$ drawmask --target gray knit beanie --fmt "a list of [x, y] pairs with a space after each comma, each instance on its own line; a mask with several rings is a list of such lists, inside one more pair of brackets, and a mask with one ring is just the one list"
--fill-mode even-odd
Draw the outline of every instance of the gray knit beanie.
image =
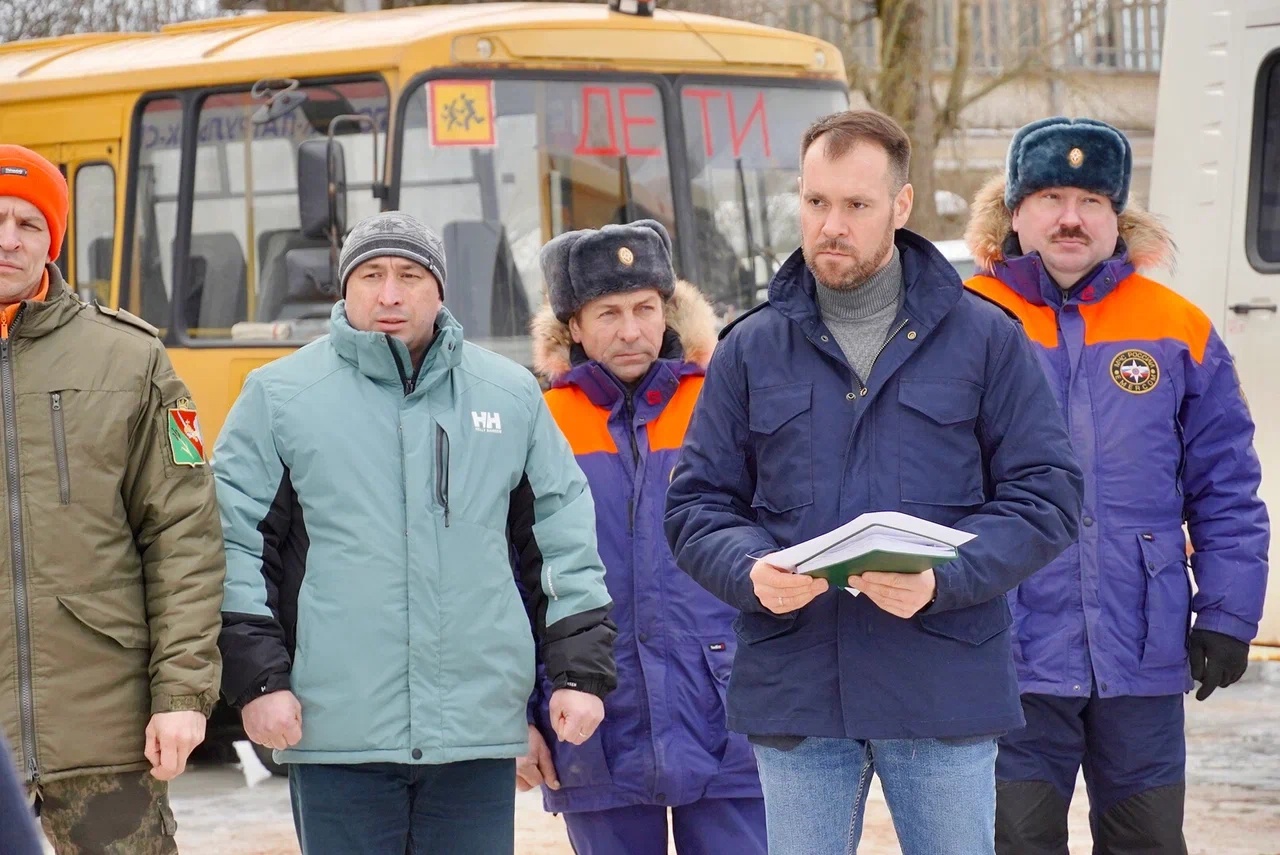
[[446, 261], [442, 240], [434, 231], [410, 215], [399, 211], [390, 211], [377, 214], [359, 221], [347, 236], [339, 258], [339, 279], [342, 295], [345, 299], [347, 279], [355, 268], [364, 262], [374, 258], [390, 256], [403, 258], [416, 262], [430, 271], [438, 281], [441, 300], [444, 296]]

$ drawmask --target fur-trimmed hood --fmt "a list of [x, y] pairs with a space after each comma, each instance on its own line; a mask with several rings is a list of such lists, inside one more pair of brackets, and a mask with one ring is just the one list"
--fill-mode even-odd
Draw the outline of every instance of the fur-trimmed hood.
[[[673, 295], [666, 305], [667, 326], [679, 337], [685, 360], [706, 367], [716, 342], [716, 317], [710, 303], [696, 287], [684, 280], [677, 280]], [[535, 372], [548, 383], [554, 383], [571, 369], [570, 349], [573, 343], [568, 324], [557, 319], [549, 302], [545, 301], [531, 322], [531, 334], [533, 341], [533, 365]]]
[[[992, 177], [974, 196], [971, 216], [964, 238], [980, 271], [991, 271], [995, 264], [1004, 260], [1004, 244], [1011, 231], [1011, 213], [1004, 202], [1006, 177], [1002, 174]], [[1154, 215], [1140, 208], [1131, 201], [1118, 218], [1119, 235], [1127, 247], [1130, 261], [1137, 270], [1172, 269], [1175, 263], [1176, 247], [1166, 226]]]

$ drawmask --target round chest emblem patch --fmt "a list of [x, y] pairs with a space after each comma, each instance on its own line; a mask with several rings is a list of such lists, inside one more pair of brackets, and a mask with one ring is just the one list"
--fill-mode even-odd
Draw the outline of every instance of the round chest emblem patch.
[[1152, 390], [1158, 384], [1160, 373], [1158, 365], [1152, 356], [1144, 351], [1134, 349], [1123, 351], [1116, 355], [1111, 364], [1111, 375], [1116, 384], [1125, 391], [1134, 394], [1143, 394]]
[[617, 255], [620, 262], [625, 266], [631, 266], [634, 261], [634, 254], [629, 248], [624, 246], [618, 250]]

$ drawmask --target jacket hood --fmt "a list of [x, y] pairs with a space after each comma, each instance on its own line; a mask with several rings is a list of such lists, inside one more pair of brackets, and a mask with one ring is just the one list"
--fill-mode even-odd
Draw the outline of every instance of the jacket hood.
[[[716, 317], [710, 303], [695, 286], [685, 280], [677, 280], [673, 295], [666, 305], [667, 327], [678, 336], [686, 360], [705, 368], [709, 361], [716, 342]], [[545, 301], [531, 322], [531, 334], [533, 341], [533, 364], [535, 373], [549, 383], [555, 383], [572, 369], [570, 350], [573, 343], [568, 324], [557, 319], [549, 302]]]
[[[1004, 243], [1012, 231], [1011, 214], [1004, 201], [1006, 178], [1002, 173], [993, 177], [975, 194], [971, 216], [964, 238], [980, 271], [990, 272], [995, 264], [1005, 260]], [[1138, 271], [1148, 271], [1159, 268], [1173, 270], [1176, 260], [1176, 247], [1167, 228], [1161, 220], [1130, 201], [1125, 210], [1118, 215], [1119, 236], [1127, 247], [1129, 259]]]

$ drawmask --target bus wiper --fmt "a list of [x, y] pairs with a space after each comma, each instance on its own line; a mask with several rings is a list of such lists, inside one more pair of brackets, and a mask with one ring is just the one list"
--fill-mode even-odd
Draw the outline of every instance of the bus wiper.
[[620, 193], [623, 204], [622, 209], [624, 217], [622, 223], [631, 223], [637, 219], [634, 202], [632, 184], [628, 159], [625, 155], [619, 158]]
[[754, 305], [756, 301], [755, 260], [758, 251], [756, 247], [750, 219], [750, 207], [742, 158], [738, 156], [735, 160], [735, 170], [739, 193], [747, 257], [748, 269], [745, 276], [740, 277], [740, 297], [744, 307]]
[[765, 260], [770, 278], [774, 275], [781, 266], [773, 247], [772, 233], [770, 228], [768, 206], [769, 196], [766, 184], [766, 176], [764, 170], [758, 170], [756, 174], [757, 180], [757, 196], [760, 201], [762, 237], [764, 245], [760, 249], [761, 257]]

